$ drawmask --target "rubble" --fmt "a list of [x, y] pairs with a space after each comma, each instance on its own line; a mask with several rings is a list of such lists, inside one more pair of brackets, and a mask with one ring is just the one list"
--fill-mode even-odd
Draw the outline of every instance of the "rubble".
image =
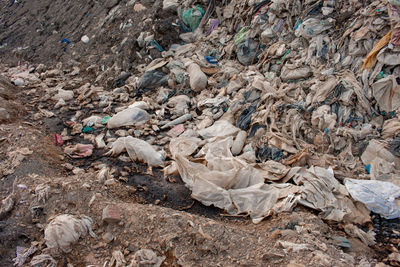
[[103, 210], [102, 216], [102, 220], [105, 222], [110, 223], [118, 223], [121, 219], [121, 213], [120, 208], [116, 205], [107, 205]]

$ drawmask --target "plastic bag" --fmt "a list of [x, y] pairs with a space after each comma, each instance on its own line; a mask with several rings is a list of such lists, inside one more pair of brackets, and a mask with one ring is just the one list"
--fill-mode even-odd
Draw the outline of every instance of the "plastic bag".
[[234, 43], [237, 45], [241, 43], [247, 39], [249, 27], [247, 26], [246, 26], [242, 28], [236, 35], [234, 39]]
[[164, 156], [162, 153], [158, 152], [147, 142], [140, 139], [135, 138], [131, 136], [121, 137], [116, 140], [112, 145], [112, 149], [105, 154], [107, 156], [116, 156], [123, 152], [127, 152], [130, 158], [134, 161], [138, 160], [148, 164], [150, 166], [164, 166]]
[[[396, 156], [400, 157], [400, 136], [399, 136], [393, 140], [390, 144], [390, 145], [389, 149], [392, 154]], [[400, 133], [399, 131], [398, 133]]]
[[255, 41], [251, 39], [247, 39], [237, 45], [237, 57], [239, 62], [243, 65], [247, 66], [253, 64], [257, 62], [257, 53], [259, 46], [259, 44]]
[[389, 5], [388, 7], [388, 11], [390, 19], [391, 27], [392, 31], [391, 42], [393, 45], [398, 46], [400, 45], [400, 5], [398, 0], [390, 0], [392, 1], [388, 1], [394, 6]]
[[344, 183], [349, 192], [354, 199], [363, 203], [372, 211], [379, 214], [387, 219], [394, 219], [400, 217], [400, 209], [396, 202], [396, 198], [400, 198], [400, 188], [392, 183], [388, 182], [373, 180], [367, 180], [345, 179]]
[[396, 118], [388, 120], [386, 120], [383, 125], [382, 132], [382, 137], [386, 139], [387, 138], [393, 138], [398, 134], [400, 133], [400, 119]]
[[157, 256], [157, 254], [153, 251], [149, 249], [141, 249], [134, 254], [132, 263], [128, 266], [147, 267], [158, 267], [162, 264], [166, 257], [164, 256]]
[[206, 138], [220, 137], [224, 137], [234, 135], [236, 134], [241, 130], [225, 120], [220, 120], [218, 121], [217, 121], [211, 126], [207, 128], [199, 130], [198, 132], [203, 138], [208, 139]]
[[150, 116], [146, 111], [139, 108], [133, 107], [135, 108], [129, 108], [117, 113], [108, 120], [107, 124], [107, 128], [111, 129], [125, 126], [129, 126], [142, 124], [147, 122], [150, 118]]
[[253, 113], [255, 113], [257, 109], [257, 107], [256, 105], [252, 105], [248, 108], [243, 110], [238, 119], [237, 122], [236, 126], [243, 130], [249, 130]]
[[301, 36], [309, 39], [318, 35], [324, 31], [329, 29], [332, 27], [332, 23], [328, 20], [321, 20], [314, 18], [309, 18], [300, 24], [296, 30], [295, 33], [296, 36], [299, 37]]
[[180, 13], [180, 15], [184, 24], [188, 26], [192, 31], [196, 30], [200, 23], [205, 13], [204, 9], [201, 6], [197, 5], [196, 8], [191, 8], [186, 10], [182, 10]]
[[51, 249], [60, 249], [66, 253], [71, 251], [71, 244], [77, 242], [80, 237], [85, 236], [89, 232], [92, 237], [96, 236], [92, 230], [91, 226], [92, 224], [92, 219], [87, 216], [75, 217], [72, 215], [67, 214], [63, 214], [58, 216], [50, 222], [47, 226], [45, 230], [45, 239], [47, 247]]
[[400, 85], [398, 84], [394, 75], [390, 75], [385, 78], [379, 80], [372, 85], [373, 93], [374, 97], [377, 101], [381, 109], [387, 112], [394, 111], [400, 107]]
[[375, 140], [371, 140], [365, 151], [362, 154], [361, 158], [365, 166], [369, 166], [369, 171], [371, 179], [375, 180], [388, 181], [400, 185], [400, 158], [393, 155], [390, 151], [386, 149], [384, 144], [379, 142]]
[[151, 70], [153, 71], [147, 71], [140, 79], [138, 84], [138, 88], [141, 89], [153, 89], [166, 84], [168, 80], [169, 76], [164, 73], [156, 70]]
[[295, 174], [293, 179], [296, 184], [301, 185], [302, 196], [298, 203], [313, 209], [322, 211], [322, 217], [327, 220], [338, 221], [345, 221], [362, 224], [370, 220], [368, 212], [367, 214], [361, 207], [356, 207], [352, 201], [347, 197], [348, 193], [345, 187], [339, 183], [334, 176], [333, 170], [331, 168], [327, 169], [313, 166], [308, 169], [302, 168]]

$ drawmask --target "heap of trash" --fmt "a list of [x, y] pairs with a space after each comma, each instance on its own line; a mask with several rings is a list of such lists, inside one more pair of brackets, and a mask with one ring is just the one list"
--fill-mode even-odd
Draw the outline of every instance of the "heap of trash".
[[[154, 59], [148, 54], [147, 62], [126, 70], [117, 65], [110, 68], [76, 65], [66, 69], [61, 63], [56, 70], [42, 66], [8, 69], [14, 85], [46, 88], [41, 100], [51, 104], [39, 107], [39, 112], [33, 116], [34, 120], [55, 116], [63, 118], [64, 130], [55, 134], [55, 144], [63, 147], [65, 154], [72, 158], [100, 157], [115, 157], [124, 162], [144, 163], [148, 166], [147, 173], [152, 174], [154, 168], [162, 168], [165, 178], [178, 175], [191, 191], [191, 197], [208, 206], [212, 205], [231, 215], [248, 215], [255, 224], [273, 214], [292, 211], [298, 205], [317, 211], [323, 220], [343, 223], [348, 234], [359, 238], [369, 245], [374, 243], [374, 233], [357, 227], [371, 221], [371, 211], [389, 219], [400, 217], [400, 209], [396, 201], [400, 193], [400, 2], [396, 0], [374, 1], [291, 1], [275, 0], [187, 1], [163, 0], [163, 10], [172, 10], [178, 15], [172, 25], [181, 31], [179, 42], [163, 48], [152, 31], [142, 32], [136, 41], [139, 47], [160, 50], [160, 57]], [[94, 45], [96, 38], [88, 31], [81, 41], [86, 45]], [[96, 77], [89, 82], [79, 78], [78, 73], [95, 73]], [[113, 166], [102, 165], [98, 177], [103, 177]]]

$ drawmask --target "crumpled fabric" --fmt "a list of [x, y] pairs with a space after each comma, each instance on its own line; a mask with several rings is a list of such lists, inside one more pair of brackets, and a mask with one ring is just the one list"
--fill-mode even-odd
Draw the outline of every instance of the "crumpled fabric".
[[46, 226], [44, 239], [45, 239], [47, 247], [51, 249], [59, 249], [66, 253], [71, 252], [71, 245], [76, 242], [77, 242], [80, 237], [85, 236], [88, 232], [92, 237], [96, 236], [92, 230], [92, 224], [93, 222], [91, 218], [87, 216], [76, 217], [72, 215], [66, 214], [62, 214], [53, 219], [50, 223]]
[[126, 137], [120, 137], [112, 144], [112, 148], [104, 155], [109, 156], [116, 156], [124, 152], [127, 152], [132, 161], [140, 161], [145, 163], [151, 166], [164, 166], [164, 156], [162, 153], [158, 152], [147, 142], [137, 138], [130, 136]]

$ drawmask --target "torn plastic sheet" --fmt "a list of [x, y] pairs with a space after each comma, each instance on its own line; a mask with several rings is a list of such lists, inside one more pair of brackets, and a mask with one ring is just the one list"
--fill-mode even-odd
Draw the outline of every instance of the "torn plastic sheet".
[[390, 75], [387, 77], [379, 80], [372, 85], [373, 90], [373, 94], [381, 109], [387, 112], [390, 112], [399, 108], [400, 108], [400, 85], [398, 84], [394, 75]]
[[[182, 138], [171, 141], [170, 149], [180, 175], [185, 184], [192, 192], [192, 197], [207, 206], [212, 205], [225, 210], [231, 215], [249, 214], [255, 224], [273, 213], [289, 211], [298, 203], [322, 212], [322, 217], [327, 220], [342, 221], [361, 224], [370, 220], [368, 210], [361, 204], [354, 203], [349, 197], [347, 189], [335, 179], [332, 168], [312, 167], [308, 169], [296, 167], [290, 169], [281, 164], [266, 163], [260, 166], [254, 164], [254, 167], [238, 157], [233, 157], [230, 150], [233, 142], [232, 136], [224, 139], [218, 139], [204, 146], [199, 154], [205, 156], [193, 162], [186, 157], [185, 149], [189, 148], [192, 153], [196, 150], [198, 143], [197, 139], [190, 140]], [[265, 184], [263, 180], [267, 179], [287, 181], [293, 178], [297, 185], [287, 183], [275, 184]]]
[[396, 199], [400, 197], [400, 188], [392, 183], [388, 182], [373, 180], [367, 180], [345, 179], [345, 185], [351, 195], [354, 199], [363, 203], [372, 211], [379, 214], [387, 219], [394, 219], [400, 217], [400, 210], [399, 206], [396, 202]]
[[343, 221], [362, 224], [370, 220], [369, 214], [364, 207], [354, 204], [352, 200], [349, 197], [345, 186], [339, 183], [334, 176], [334, 171], [330, 168], [327, 169], [319, 167], [310, 167], [309, 169], [301, 168], [299, 170], [294, 176], [293, 180], [297, 185], [301, 186], [301, 192], [302, 196], [298, 203], [313, 209], [322, 211], [322, 218], [334, 221]]
[[180, 174], [187, 187], [192, 190], [192, 197], [200, 201], [205, 205], [213, 205], [222, 209], [226, 210], [229, 214], [236, 215], [243, 213], [249, 214], [255, 224], [259, 222], [265, 217], [275, 212], [288, 211], [292, 209], [298, 200], [296, 193], [300, 190], [297, 186], [290, 184], [282, 184], [276, 185], [264, 184], [264, 179], [259, 171], [238, 158], [234, 158], [231, 153], [230, 148], [233, 142], [233, 138], [229, 137], [224, 139], [216, 141], [207, 149], [205, 157], [206, 165], [189, 161], [186, 157], [181, 154], [182, 151], [177, 146], [179, 142], [172, 141], [170, 145], [173, 158], [175, 159]]

